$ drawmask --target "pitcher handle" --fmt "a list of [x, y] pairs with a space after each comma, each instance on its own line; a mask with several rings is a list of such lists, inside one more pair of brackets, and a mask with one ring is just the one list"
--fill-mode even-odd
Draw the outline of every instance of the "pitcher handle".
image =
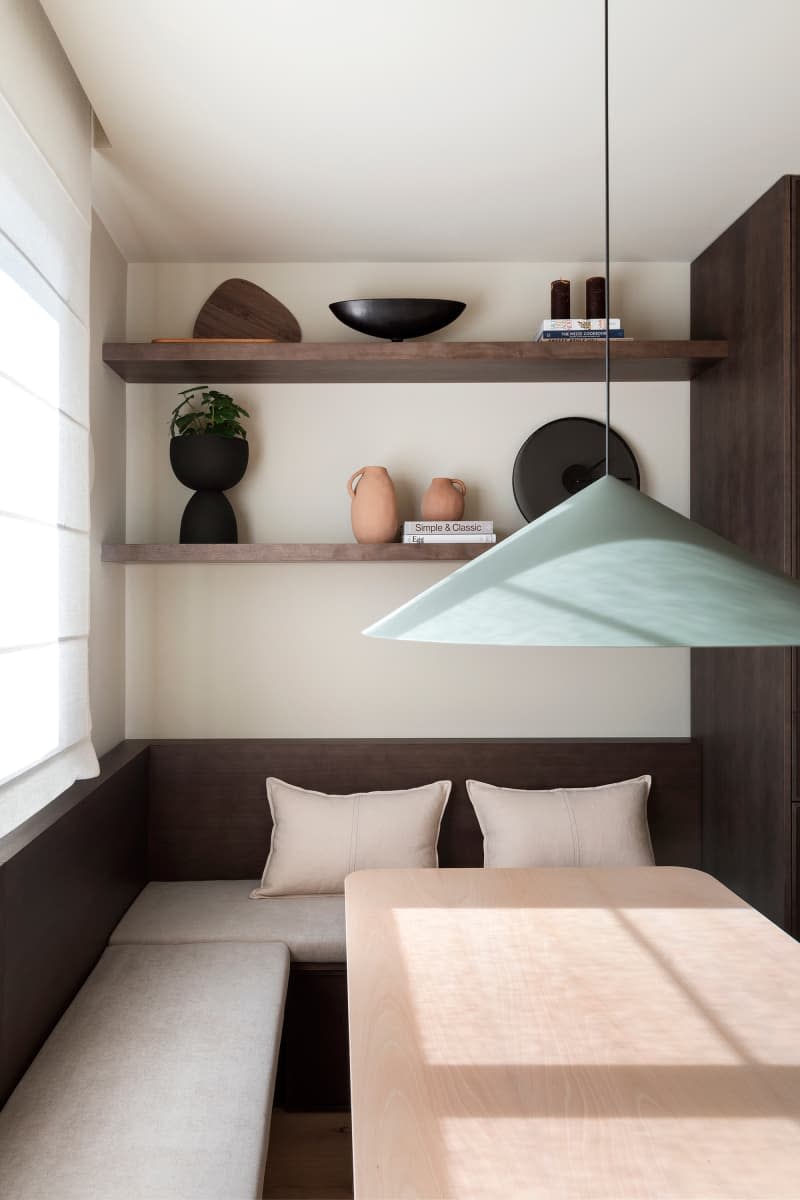
[[452, 478], [450, 482], [456, 489], [461, 491], [462, 496], [466, 497], [467, 491], [467, 487], [465, 483], [461, 480], [456, 478]]
[[355, 480], [365, 472], [366, 467], [363, 467], [354, 472], [349, 479], [347, 483], [347, 490], [351, 499], [355, 499], [355, 490], [353, 486], [353, 481]]

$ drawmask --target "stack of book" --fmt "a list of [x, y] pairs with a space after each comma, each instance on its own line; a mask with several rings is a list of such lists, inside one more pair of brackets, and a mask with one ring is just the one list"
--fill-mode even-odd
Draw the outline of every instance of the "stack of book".
[[404, 522], [403, 544], [496, 543], [496, 536], [493, 529], [493, 521], [434, 521], [417, 520]]
[[[590, 339], [601, 340], [605, 339], [606, 318], [565, 318], [563, 319], [547, 319], [542, 321], [536, 340], [573, 340]], [[620, 318], [610, 318], [608, 336], [613, 339], [625, 337]]]

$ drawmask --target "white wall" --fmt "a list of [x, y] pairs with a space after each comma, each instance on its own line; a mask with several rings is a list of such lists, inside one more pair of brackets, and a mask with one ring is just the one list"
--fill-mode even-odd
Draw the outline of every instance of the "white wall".
[[82, 215], [88, 220], [91, 204], [90, 148], [91, 144], [91, 109], [80, 83], [37, 0], [0, 0], [0, 29], [2, 33], [2, 94], [63, 185], [65, 192]]
[[91, 609], [89, 648], [89, 673], [94, 745], [101, 755], [124, 738], [125, 670], [124, 578], [117, 568], [101, 563], [101, 543], [123, 541], [125, 533], [125, 384], [102, 361], [103, 341], [124, 340], [126, 320], [126, 286], [127, 264], [96, 213], [93, 213], [91, 244], [90, 315], [91, 342], [90, 369], [90, 423], [93, 457], [93, 478], [91, 496]]
[[[360, 637], [361, 628], [442, 576], [449, 568], [437, 564], [127, 567], [127, 736], [685, 736], [689, 730], [689, 652], [471, 648], [384, 642]], [[250, 410], [251, 463], [243, 483], [231, 492], [243, 541], [351, 541], [345, 480], [367, 462], [387, 465], [396, 481], [404, 517], [416, 515], [420, 495], [433, 475], [458, 474], [471, 486], [467, 516], [493, 518], [504, 533], [522, 524], [510, 487], [514, 454], [530, 432], [547, 420], [566, 415], [603, 416], [601, 384], [243, 385], [228, 389]], [[362, 295], [446, 295], [468, 300], [467, 313], [439, 336], [459, 340], [530, 338], [547, 307], [549, 280], [563, 273], [573, 280], [574, 311], [579, 311], [584, 277], [602, 271], [597, 263], [131, 264], [128, 275], [128, 337], [189, 336], [195, 314], [215, 285], [236, 274], [264, 285], [296, 313], [307, 341], [356, 338], [326, 310], [330, 300]], [[175, 541], [187, 493], [172, 476], [168, 460], [168, 415], [179, 389], [128, 386], [127, 541]], [[613, 423], [635, 448], [647, 493], [687, 513], [689, 385], [618, 384], [613, 390]], [[632, 336], [678, 338], [688, 335], [688, 265], [628, 263], [615, 266], [613, 307]]]

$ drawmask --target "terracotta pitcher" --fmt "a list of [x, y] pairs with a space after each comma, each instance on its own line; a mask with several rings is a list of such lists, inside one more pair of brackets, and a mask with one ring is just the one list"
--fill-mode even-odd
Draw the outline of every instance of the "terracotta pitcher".
[[352, 500], [351, 520], [354, 536], [359, 543], [387, 543], [396, 540], [399, 527], [398, 507], [394, 486], [387, 468], [380, 466], [367, 466], [355, 472], [348, 481], [347, 490]]
[[463, 481], [457, 478], [435, 477], [424, 494], [421, 505], [422, 519], [430, 521], [460, 521], [463, 516], [467, 488]]

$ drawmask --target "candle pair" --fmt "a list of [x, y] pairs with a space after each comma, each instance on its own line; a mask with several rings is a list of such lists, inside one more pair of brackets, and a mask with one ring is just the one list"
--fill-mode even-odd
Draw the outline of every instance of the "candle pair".
[[[605, 278], [601, 276], [586, 278], [586, 318], [602, 318], [606, 316], [605, 307]], [[570, 279], [559, 279], [551, 282], [551, 319], [570, 319]]]

